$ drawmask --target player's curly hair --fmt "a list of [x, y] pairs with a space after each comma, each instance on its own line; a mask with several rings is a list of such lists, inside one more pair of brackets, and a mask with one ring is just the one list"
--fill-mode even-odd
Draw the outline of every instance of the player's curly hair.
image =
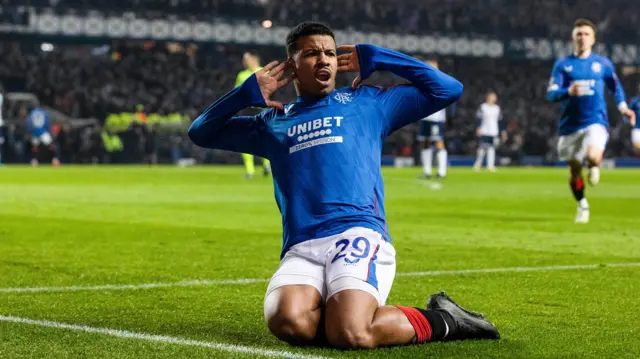
[[335, 36], [333, 32], [330, 27], [322, 23], [313, 21], [306, 21], [299, 24], [288, 33], [286, 40], [286, 47], [287, 55], [290, 56], [298, 51], [298, 42], [301, 37], [309, 36], [314, 35], [326, 35], [330, 36], [335, 40]]

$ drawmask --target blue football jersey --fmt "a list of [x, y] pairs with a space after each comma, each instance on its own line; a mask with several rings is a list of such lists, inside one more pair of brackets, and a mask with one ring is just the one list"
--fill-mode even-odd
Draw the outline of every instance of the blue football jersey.
[[232, 117], [238, 111], [248, 106], [267, 107], [254, 75], [211, 106], [195, 120], [189, 130], [189, 137], [199, 146], [253, 154], [270, 160], [273, 173], [275, 198], [282, 216], [283, 236], [283, 255], [293, 245], [309, 240], [335, 235], [353, 227], [365, 227], [381, 233], [386, 240], [390, 241], [386, 221], [384, 202], [384, 186], [380, 168], [383, 139], [399, 128], [421, 119], [446, 107], [458, 99], [462, 92], [462, 86], [458, 81], [434, 68], [408, 56], [372, 45], [357, 45], [362, 78], [365, 79], [377, 70], [390, 71], [411, 81], [411, 85], [402, 85], [388, 89], [366, 86], [339, 89], [322, 98], [298, 98], [296, 102], [285, 105], [284, 111], [271, 108], [256, 116]]
[[39, 137], [46, 133], [50, 133], [49, 117], [48, 112], [43, 109], [39, 108], [35, 108], [29, 113], [27, 121], [27, 126], [29, 130], [32, 137]]
[[639, 129], [640, 129], [640, 96], [638, 97], [634, 97], [630, 102], [629, 108], [635, 112], [636, 114], [636, 122], [634, 128]]
[[[555, 62], [547, 93], [548, 101], [562, 102], [562, 114], [559, 126], [559, 134], [564, 136], [593, 124], [600, 124], [608, 127], [607, 107], [605, 99], [605, 86], [614, 94], [617, 107], [626, 106], [625, 93], [615, 73], [614, 67], [610, 60], [598, 54], [592, 53], [587, 57], [583, 59], [572, 54]], [[584, 91], [582, 96], [569, 96], [568, 91], [570, 86], [575, 83]]]

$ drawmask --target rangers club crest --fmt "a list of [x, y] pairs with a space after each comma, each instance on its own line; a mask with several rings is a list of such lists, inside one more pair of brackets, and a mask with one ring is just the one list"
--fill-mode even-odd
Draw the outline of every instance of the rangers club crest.
[[598, 62], [594, 62], [591, 67], [593, 72], [597, 73], [601, 72], [602, 67], [600, 63]]
[[284, 111], [285, 115], [288, 115], [289, 114], [291, 110], [294, 105], [293, 102], [292, 104], [288, 104], [284, 107]]
[[343, 104], [347, 104], [347, 103], [352, 101], [353, 99], [351, 94], [349, 93], [342, 93], [338, 92], [334, 97], [334, 99]]

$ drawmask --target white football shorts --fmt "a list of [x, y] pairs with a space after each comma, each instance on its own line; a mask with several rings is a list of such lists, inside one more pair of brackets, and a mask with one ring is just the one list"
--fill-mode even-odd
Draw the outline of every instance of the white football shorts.
[[587, 147], [590, 146], [604, 151], [609, 137], [606, 127], [600, 124], [593, 124], [568, 135], [559, 137], [557, 148], [559, 159], [564, 161], [575, 160], [582, 162], [585, 159]]
[[53, 139], [50, 133], [46, 132], [44, 133], [38, 137], [33, 137], [31, 138], [31, 142], [33, 146], [38, 146], [41, 144], [46, 146], [50, 145], [53, 141]]
[[[632, 143], [637, 146], [640, 145], [640, 128], [636, 128], [632, 129]], [[640, 120], [639, 118], [638, 120]]]
[[396, 265], [394, 247], [377, 232], [363, 227], [354, 227], [340, 234], [318, 239], [310, 240], [292, 246], [282, 259], [279, 267], [271, 279], [265, 297], [265, 301], [271, 292], [280, 287], [288, 285], [309, 285], [315, 287], [321, 295], [324, 303], [332, 296], [342, 291], [354, 289], [367, 292], [376, 298], [380, 306], [384, 305], [390, 292], [395, 275]]

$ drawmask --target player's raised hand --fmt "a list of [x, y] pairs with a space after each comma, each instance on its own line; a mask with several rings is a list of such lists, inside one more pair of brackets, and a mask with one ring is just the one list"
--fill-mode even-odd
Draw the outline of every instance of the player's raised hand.
[[[342, 45], [338, 47], [338, 51], [342, 51], [347, 53], [339, 55], [337, 59], [338, 61], [338, 72], [360, 72], [360, 65], [357, 51], [355, 45]], [[354, 80], [352, 84], [352, 88], [356, 88], [361, 81], [360, 74]]]
[[287, 72], [289, 62], [287, 61], [278, 64], [278, 61], [273, 61], [260, 70], [255, 73], [257, 81], [264, 99], [268, 107], [276, 108], [280, 110], [284, 110], [284, 106], [281, 102], [271, 100], [271, 96], [279, 89], [287, 85], [295, 78], [295, 74], [292, 74], [282, 79], [283, 75]]
[[584, 90], [576, 83], [572, 83], [569, 88], [568, 93], [570, 96], [583, 96], [584, 94]]

